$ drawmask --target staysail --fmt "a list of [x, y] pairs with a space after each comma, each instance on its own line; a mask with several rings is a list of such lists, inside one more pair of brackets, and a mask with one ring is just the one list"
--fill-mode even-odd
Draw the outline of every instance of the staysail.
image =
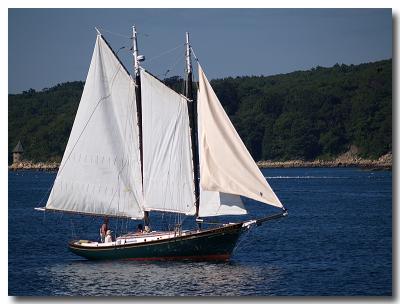
[[[247, 214], [246, 210], [239, 195], [224, 193], [216, 191], [211, 191], [203, 190], [200, 186], [200, 192], [199, 217], [206, 217], [226, 215], [240, 215]], [[198, 109], [197, 111], [198, 125], [198, 147], [202, 146], [201, 145], [201, 139], [200, 135], [203, 129], [201, 115], [201, 111], [199, 111], [199, 102], [197, 105]], [[201, 149], [199, 149], [199, 153], [200, 159], [202, 153]]]
[[199, 123], [202, 127], [199, 134], [200, 140], [200, 185], [203, 190], [241, 195], [276, 207], [283, 208], [281, 203], [273, 191], [257, 166], [235, 129], [224, 110], [206, 77], [200, 65], [198, 65], [199, 75], [198, 105]]
[[45, 209], [49, 209], [79, 213], [137, 218], [143, 218], [141, 175], [138, 142], [138, 132], [135, 97], [135, 84], [130, 76], [116, 57], [101, 35], [98, 35], [83, 93], [64, 155]]
[[143, 147], [144, 153], [143, 164], [144, 207], [145, 211], [155, 210], [181, 213], [193, 215], [196, 210], [194, 192], [193, 169], [191, 154], [190, 134], [187, 101], [184, 97], [166, 86], [152, 75], [141, 69], [142, 122], [143, 128]]
[[206, 191], [201, 189], [200, 194], [199, 217], [206, 217], [226, 215], [240, 215], [247, 214], [247, 212], [243, 205], [241, 198], [237, 195], [225, 193], [214, 191]]

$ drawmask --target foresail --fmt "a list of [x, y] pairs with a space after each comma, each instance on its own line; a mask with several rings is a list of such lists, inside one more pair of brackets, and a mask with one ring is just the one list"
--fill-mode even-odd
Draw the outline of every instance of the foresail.
[[145, 210], [155, 210], [181, 213], [194, 215], [196, 210], [195, 205], [193, 171], [191, 152], [189, 121], [186, 99], [169, 88], [157, 79], [145, 71], [141, 69], [142, 122], [143, 128], [143, 148], [144, 206]]
[[200, 189], [200, 196], [199, 217], [206, 217], [226, 215], [239, 215], [248, 214], [243, 204], [240, 196], [232, 194], [224, 193], [213, 191], [207, 191]]
[[[208, 217], [226, 215], [240, 215], [247, 214], [246, 210], [239, 195], [224, 193], [216, 191], [210, 191], [204, 190], [200, 186], [200, 192], [199, 217]], [[201, 142], [201, 134], [203, 127], [202, 125], [201, 112], [198, 111], [198, 145], [200, 148]], [[199, 156], [201, 160], [202, 151], [203, 150], [199, 149]]]
[[205, 75], [199, 64], [199, 82], [198, 103], [199, 123], [202, 127], [200, 135], [200, 182], [202, 190], [215, 191], [232, 194], [241, 195], [271, 205], [282, 208], [283, 206], [273, 191], [257, 166], [232, 124], [220, 103]]
[[141, 177], [138, 140], [138, 132], [135, 96], [135, 84], [131, 78], [102, 37], [98, 35], [84, 89], [72, 129], [60, 167], [45, 209], [51, 209], [89, 214], [117, 216], [135, 218], [143, 218]]

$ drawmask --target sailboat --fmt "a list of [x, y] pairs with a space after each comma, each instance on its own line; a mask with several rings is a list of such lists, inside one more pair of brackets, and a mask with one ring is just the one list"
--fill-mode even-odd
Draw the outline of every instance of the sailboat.
[[[66, 148], [56, 177], [45, 207], [35, 209], [43, 211], [55, 211], [93, 216], [113, 217], [144, 221], [145, 231], [126, 233], [115, 237], [110, 243], [86, 240], [69, 240], [68, 247], [73, 253], [90, 260], [120, 259], [135, 260], [229, 260], [240, 236], [253, 225], [259, 225], [268, 220], [277, 219], [287, 215], [287, 211], [264, 177], [239, 136], [224, 110], [198, 61], [198, 81], [197, 100], [193, 97], [192, 88], [193, 79], [192, 58], [193, 50], [186, 32], [185, 55], [186, 67], [185, 94], [180, 94], [171, 89], [141, 66], [144, 56], [139, 55], [136, 30], [133, 26], [132, 45], [134, 61], [134, 76], [130, 74], [99, 30], [83, 92]], [[218, 227], [207, 225], [207, 217], [248, 214], [240, 197], [243, 196], [281, 209], [279, 213], [256, 219], [232, 223], [221, 223]], [[150, 211], [158, 211], [193, 216], [197, 224], [197, 229], [185, 230], [180, 223], [167, 231], [150, 230]]]

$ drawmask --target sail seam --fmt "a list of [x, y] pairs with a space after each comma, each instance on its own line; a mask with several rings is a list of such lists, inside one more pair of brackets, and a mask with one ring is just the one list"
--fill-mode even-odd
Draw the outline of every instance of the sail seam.
[[114, 82], [120, 70], [120, 67], [118, 67], [116, 73], [115, 71], [111, 82], [111, 86], [109, 90], [109, 94], [101, 98], [100, 98], [85, 124], [85, 125], [78, 137], [66, 160], [63, 165], [63, 166], [59, 171], [57, 175], [61, 174], [62, 170], [69, 159], [76, 146], [93, 116], [99, 105], [102, 101], [108, 98], [112, 95], [113, 85], [114, 87]]
[[110, 95], [108, 95], [99, 99], [99, 100], [91, 114], [83, 129], [78, 137], [67, 158], [63, 165], [60, 169], [58, 173], [58, 175], [60, 175], [62, 171], [65, 166], [65, 165], [69, 159], [77, 144], [79, 140], [84, 132], [92, 117], [101, 102], [102, 101], [110, 97]]

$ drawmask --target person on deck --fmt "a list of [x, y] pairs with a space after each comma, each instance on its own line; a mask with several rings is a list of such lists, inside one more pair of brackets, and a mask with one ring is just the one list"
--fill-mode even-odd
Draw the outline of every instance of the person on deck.
[[105, 243], [108, 243], [112, 242], [112, 238], [111, 231], [109, 230], [107, 230], [105, 239]]
[[136, 233], [143, 233], [143, 225], [142, 224], [138, 224], [137, 228]]
[[109, 221], [107, 217], [105, 219], [104, 217], [104, 222], [100, 228], [100, 234], [101, 242], [104, 243], [105, 241], [106, 234], [108, 230], [108, 223]]

